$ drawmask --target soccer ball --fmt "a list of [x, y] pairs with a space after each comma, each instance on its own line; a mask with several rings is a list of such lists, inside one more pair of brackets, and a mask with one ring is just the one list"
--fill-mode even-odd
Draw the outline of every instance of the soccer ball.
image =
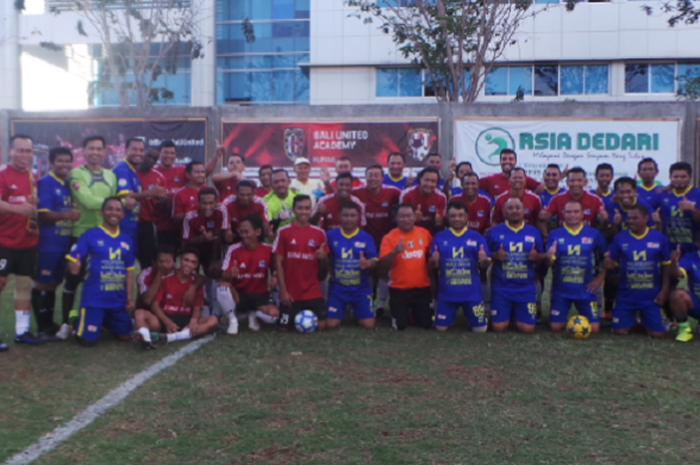
[[296, 315], [294, 321], [296, 330], [301, 333], [308, 333], [312, 332], [316, 330], [318, 326], [318, 319], [316, 315], [313, 311], [309, 310], [303, 310]]
[[591, 326], [588, 319], [584, 316], [579, 315], [575, 315], [570, 317], [567, 323], [566, 328], [567, 333], [572, 337], [576, 339], [584, 339], [588, 338], [591, 333]]

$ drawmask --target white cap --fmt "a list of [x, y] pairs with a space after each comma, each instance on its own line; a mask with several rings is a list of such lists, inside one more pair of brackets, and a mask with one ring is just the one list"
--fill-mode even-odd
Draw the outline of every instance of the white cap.
[[296, 166], [300, 164], [304, 164], [305, 163], [311, 165], [310, 161], [306, 158], [302, 157], [297, 157], [294, 162], [294, 166]]

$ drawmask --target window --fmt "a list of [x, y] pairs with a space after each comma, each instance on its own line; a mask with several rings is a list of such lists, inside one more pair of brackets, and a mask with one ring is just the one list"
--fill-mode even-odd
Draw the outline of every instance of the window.
[[590, 94], [606, 94], [609, 92], [608, 79], [608, 65], [564, 65], [560, 67], [560, 95], [567, 95]]
[[503, 95], [515, 96], [521, 93], [526, 96], [550, 96], [588, 94], [607, 94], [609, 90], [609, 65], [530, 65], [526, 66], [506, 66], [494, 67], [486, 78], [485, 95]]
[[677, 66], [677, 71], [678, 93], [682, 95], [687, 95], [688, 93], [696, 95], [700, 92], [700, 63], [689, 63], [683, 64], [679, 63]]
[[217, 21], [242, 21], [245, 17], [252, 21], [263, 20], [302, 19], [308, 19], [310, 16], [310, 0], [217, 0]]
[[675, 64], [671, 63], [658, 64], [636, 63], [625, 65], [625, 93], [673, 93], [675, 86]]
[[534, 96], [556, 96], [558, 93], [558, 75], [559, 67], [555, 65], [552, 66], [549, 65], [545, 66], [534, 66]]
[[377, 68], [376, 73], [376, 97], [418, 97], [422, 96], [422, 72], [413, 68]]
[[520, 91], [526, 95], [532, 95], [532, 66], [513, 66], [509, 67], [494, 67], [486, 78], [485, 87], [485, 91], [486, 95], [511, 95], [515, 96]]

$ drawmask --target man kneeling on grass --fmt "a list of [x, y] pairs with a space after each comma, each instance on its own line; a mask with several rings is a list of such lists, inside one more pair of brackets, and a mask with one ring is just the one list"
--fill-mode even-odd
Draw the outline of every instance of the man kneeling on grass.
[[152, 349], [170, 342], [202, 337], [212, 331], [219, 324], [216, 316], [201, 317], [203, 291], [201, 287], [197, 290], [193, 305], [189, 306], [185, 305], [184, 300], [185, 293], [197, 279], [196, 271], [199, 267], [199, 255], [195, 249], [187, 248], [182, 251], [180, 259], [180, 267], [162, 279], [157, 295], [151, 306], [151, 311], [139, 308], [135, 313], [135, 325], [136, 329], [132, 336], [135, 342], [139, 343], [144, 349]]

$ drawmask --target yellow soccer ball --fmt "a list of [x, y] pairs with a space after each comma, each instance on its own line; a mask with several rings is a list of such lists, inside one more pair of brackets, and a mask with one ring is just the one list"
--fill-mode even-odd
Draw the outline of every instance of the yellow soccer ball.
[[585, 339], [589, 337], [591, 333], [591, 326], [589, 320], [584, 316], [579, 315], [575, 315], [570, 317], [567, 323], [566, 328], [567, 333], [572, 337], [576, 339]]

